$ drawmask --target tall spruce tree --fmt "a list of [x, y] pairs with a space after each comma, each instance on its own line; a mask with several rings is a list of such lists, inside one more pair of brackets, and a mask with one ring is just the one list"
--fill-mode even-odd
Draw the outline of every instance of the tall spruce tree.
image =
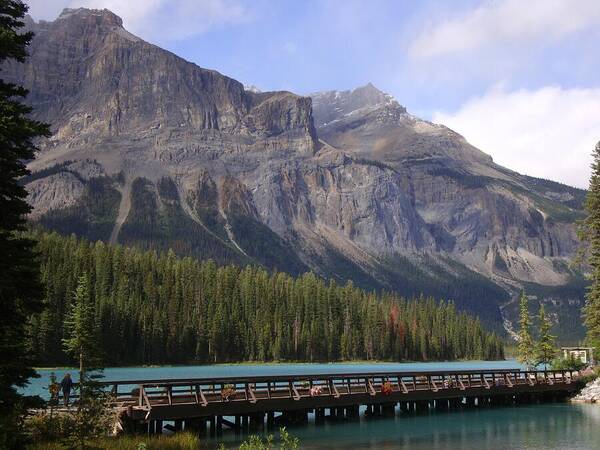
[[535, 359], [536, 365], [544, 364], [544, 369], [548, 368], [547, 365], [551, 363], [556, 353], [555, 346], [555, 337], [550, 334], [551, 327], [552, 325], [548, 317], [545, 312], [545, 308], [541, 304], [539, 311], [539, 340], [535, 347]]
[[534, 341], [531, 332], [531, 320], [528, 305], [528, 299], [524, 291], [522, 291], [520, 298], [519, 329], [518, 337], [517, 360], [529, 368], [535, 364]]
[[588, 344], [592, 346], [598, 351], [600, 351], [600, 142], [596, 145], [593, 155], [592, 172], [589, 189], [586, 201], [586, 216], [580, 228], [580, 238], [584, 244], [585, 252], [585, 256], [590, 267], [590, 275], [591, 283], [586, 294], [586, 303], [583, 310], [584, 322], [587, 329], [587, 338]]
[[88, 441], [106, 434], [111, 424], [112, 416], [107, 393], [103, 391], [102, 387], [97, 380], [102, 377], [100, 366], [101, 362], [101, 352], [99, 344], [100, 335], [94, 307], [91, 297], [88, 275], [84, 274], [79, 277], [71, 306], [65, 320], [65, 330], [66, 336], [63, 340], [64, 351], [79, 361], [79, 399], [71, 428], [68, 430], [67, 443], [70, 448], [86, 449]]
[[100, 364], [99, 335], [93, 304], [91, 302], [88, 278], [86, 274], [79, 276], [77, 287], [74, 294], [73, 301], [65, 321], [65, 328], [66, 336], [63, 340], [63, 343], [65, 352], [77, 360], [79, 365], [79, 377], [81, 385], [86, 382], [88, 370], [97, 368]]
[[79, 400], [72, 425], [68, 431], [67, 444], [70, 448], [86, 449], [89, 441], [104, 435], [111, 425], [112, 417], [108, 394], [104, 391], [98, 381], [102, 376], [100, 365], [101, 361], [100, 334], [94, 305], [91, 298], [91, 292], [88, 275], [84, 273], [78, 279], [72, 303], [65, 319], [65, 337], [63, 341], [64, 351], [79, 361]]
[[[0, 362], [0, 448], [19, 447], [18, 419], [25, 399], [17, 393], [17, 388], [26, 385], [28, 379], [35, 375], [26, 348], [26, 324], [30, 315], [41, 309], [41, 288], [38, 279], [39, 267], [33, 250], [34, 242], [19, 233], [24, 229], [26, 216], [31, 210], [26, 201], [27, 192], [18, 182], [19, 178], [29, 173], [23, 162], [33, 158], [36, 149], [34, 143], [35, 138], [48, 135], [48, 126], [27, 118], [32, 109], [21, 102], [28, 92], [23, 88], [0, 80]], [[32, 38], [32, 33], [20, 33], [27, 8], [20, 0], [0, 0], [0, 66], [10, 60], [23, 62], [27, 54], [26, 49]]]

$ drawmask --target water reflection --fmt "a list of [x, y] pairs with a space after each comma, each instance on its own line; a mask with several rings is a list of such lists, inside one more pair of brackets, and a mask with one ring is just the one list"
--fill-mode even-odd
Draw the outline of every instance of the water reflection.
[[[290, 432], [301, 439], [303, 449], [399, 449], [436, 450], [477, 449], [500, 450], [512, 449], [537, 450], [545, 449], [578, 450], [600, 448], [600, 407], [595, 405], [544, 404], [538, 405], [446, 412], [436, 412], [421, 416], [406, 416], [399, 413], [396, 418], [363, 419], [359, 422], [341, 423], [330, 423], [317, 427], [313, 425], [290, 428]], [[233, 449], [238, 441], [230, 435], [220, 439]]]

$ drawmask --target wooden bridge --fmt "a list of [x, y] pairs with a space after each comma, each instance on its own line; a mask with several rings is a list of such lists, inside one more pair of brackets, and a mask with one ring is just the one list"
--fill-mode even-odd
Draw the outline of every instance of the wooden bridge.
[[328, 419], [357, 419], [362, 411], [367, 415], [394, 415], [398, 409], [404, 413], [422, 413], [433, 409], [440, 410], [565, 399], [579, 388], [578, 371], [523, 371], [516, 369], [502, 370], [406, 372], [379, 372], [336, 374], [324, 374], [159, 380], [114, 381], [105, 383], [112, 392], [115, 406], [121, 410], [124, 423], [128, 429], [144, 430], [150, 433], [161, 433], [164, 426], [175, 431], [184, 429], [219, 435], [225, 427], [239, 431], [258, 430], [280, 424], [307, 423], [310, 414], [314, 414], [314, 423], [319, 424]]

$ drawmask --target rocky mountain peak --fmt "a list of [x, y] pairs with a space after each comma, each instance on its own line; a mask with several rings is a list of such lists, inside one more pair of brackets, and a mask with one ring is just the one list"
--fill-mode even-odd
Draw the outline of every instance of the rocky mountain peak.
[[58, 16], [57, 20], [76, 20], [85, 21], [99, 25], [103, 25], [123, 27], [122, 19], [111, 11], [107, 9], [70, 8], [64, 8], [60, 15]]
[[351, 117], [382, 108], [390, 109], [398, 114], [402, 114], [406, 113], [406, 109], [402, 106], [390, 95], [376, 88], [372, 83], [368, 83], [367, 85], [344, 91], [327, 91], [315, 93], [310, 95], [313, 99], [313, 110], [316, 126], [322, 126], [336, 120], [346, 117]]
[[358, 87], [350, 91], [349, 96], [355, 100], [358, 104], [362, 104], [364, 106], [374, 106], [382, 104], [388, 104], [397, 101], [392, 96], [380, 90], [371, 83], [369, 82], [367, 85]]
[[[217, 133], [233, 141], [225, 148], [239, 151], [240, 145], [253, 145], [257, 139], [286, 139], [288, 149], [312, 154], [317, 140], [312, 120], [310, 99], [287, 93], [260, 93], [253, 89], [245, 91], [242, 84], [213, 70], [204, 69], [156, 46], [149, 44], [126, 30], [120, 17], [106, 9], [66, 8], [55, 21], [33, 23], [32, 28], [36, 36], [30, 49], [30, 57], [25, 65], [12, 64], [3, 69], [5, 79], [22, 82], [30, 91], [29, 101], [34, 105], [46, 105], [36, 108], [37, 119], [52, 123], [54, 144], [68, 141], [72, 146], [99, 144], [106, 138], [119, 136], [121, 142], [141, 133], [153, 142], [145, 149], [156, 158], [181, 159], [186, 152], [177, 144], [171, 150], [166, 143], [190, 132], [197, 140], [205, 133]], [[44, 67], [44, 76], [40, 76], [35, 67]], [[60, 103], [51, 99], [61, 98]]]

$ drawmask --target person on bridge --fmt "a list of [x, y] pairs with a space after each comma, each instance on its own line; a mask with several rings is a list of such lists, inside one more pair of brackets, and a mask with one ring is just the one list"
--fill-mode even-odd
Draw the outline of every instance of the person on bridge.
[[69, 405], [69, 399], [71, 391], [74, 385], [73, 381], [72, 381], [70, 373], [66, 373], [62, 380], [60, 384], [61, 390], [62, 388], [64, 405], [66, 407], [70, 406]]

